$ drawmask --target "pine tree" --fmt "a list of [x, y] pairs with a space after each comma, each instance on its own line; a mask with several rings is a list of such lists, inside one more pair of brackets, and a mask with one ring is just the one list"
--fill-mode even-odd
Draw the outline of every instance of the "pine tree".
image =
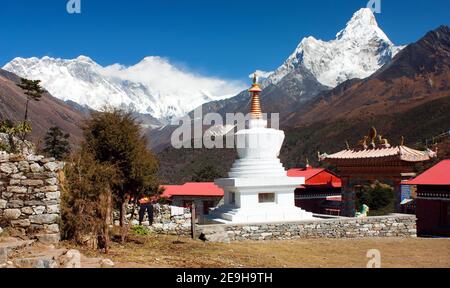
[[21, 88], [24, 92], [25, 95], [27, 95], [27, 99], [25, 112], [24, 121], [26, 122], [28, 119], [28, 109], [29, 103], [31, 100], [36, 101], [40, 101], [40, 99], [45, 91], [41, 86], [40, 84], [41, 80], [30, 80], [23, 78], [21, 78], [21, 83], [17, 84], [17, 86]]
[[112, 223], [112, 186], [120, 184], [119, 173], [115, 166], [101, 163], [93, 158], [95, 156], [85, 149], [81, 149], [73, 154], [67, 162], [64, 172], [65, 177], [61, 178], [62, 192], [61, 214], [62, 220], [62, 235], [64, 239], [80, 242], [87, 236], [94, 240], [100, 240], [97, 248], [104, 249], [106, 254], [108, 250], [110, 236], [109, 233], [109, 227]]
[[206, 165], [206, 166], [195, 172], [192, 178], [192, 181], [197, 182], [214, 182], [214, 180], [222, 177], [222, 175], [217, 171], [216, 167], [215, 167], [211, 165]]
[[47, 133], [44, 139], [45, 141], [45, 145], [44, 152], [50, 156], [58, 160], [64, 159], [70, 152], [70, 146], [69, 141], [70, 135], [66, 133], [65, 135], [60, 128], [55, 126], [50, 128]]
[[[159, 192], [158, 170], [159, 166], [155, 155], [147, 148], [148, 144], [145, 138], [142, 135], [140, 123], [135, 122], [131, 114], [118, 109], [112, 109], [104, 112], [93, 112], [90, 119], [87, 120], [83, 128], [85, 142], [83, 146], [93, 154], [96, 160], [103, 164], [107, 164], [117, 167], [118, 171], [118, 177], [121, 184], [113, 186], [113, 192], [120, 207], [120, 223], [123, 229], [125, 226], [125, 218], [127, 205], [131, 197], [135, 199], [142, 195], [153, 195]], [[122, 241], [123, 239], [126, 232], [122, 232]]]

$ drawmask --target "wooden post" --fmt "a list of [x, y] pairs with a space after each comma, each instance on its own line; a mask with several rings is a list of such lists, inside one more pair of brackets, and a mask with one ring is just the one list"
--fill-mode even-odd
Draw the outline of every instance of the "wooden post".
[[192, 239], [195, 239], [196, 235], [196, 231], [195, 227], [196, 223], [196, 209], [195, 202], [193, 202], [191, 206], [191, 235]]
[[395, 203], [395, 212], [398, 213], [402, 213], [401, 208], [401, 201], [402, 193], [401, 188], [402, 178], [400, 177], [396, 178], [394, 178], [394, 185]]
[[355, 205], [355, 192], [351, 186], [350, 183], [350, 177], [346, 176], [342, 176], [341, 178], [342, 182], [342, 210], [341, 212], [342, 216], [347, 217], [355, 217], [356, 212]]

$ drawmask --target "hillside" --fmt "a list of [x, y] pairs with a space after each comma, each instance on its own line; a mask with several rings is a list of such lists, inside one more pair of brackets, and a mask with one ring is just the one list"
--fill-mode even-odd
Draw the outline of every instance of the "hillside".
[[450, 96], [450, 27], [442, 26], [428, 33], [421, 39], [405, 48], [388, 64], [366, 79], [348, 81], [331, 90], [320, 94], [309, 103], [297, 106], [298, 109], [285, 120], [287, 126], [302, 126], [316, 122], [328, 122], [340, 119], [355, 119], [359, 121], [364, 121], [364, 119], [403, 112], [432, 100]]
[[[34, 143], [41, 143], [43, 137], [50, 127], [54, 126], [58, 126], [64, 131], [71, 135], [70, 139], [72, 143], [78, 143], [81, 139], [81, 130], [79, 126], [83, 119], [83, 114], [76, 109], [71, 107], [64, 102], [55, 98], [48, 93], [45, 93], [39, 102], [31, 101], [29, 105], [29, 119], [32, 123], [33, 129], [31, 136]], [[23, 121], [24, 113], [25, 109], [26, 97], [21, 89], [16, 84], [20, 82], [20, 78], [14, 74], [0, 69], [0, 119], [10, 119], [14, 121]]]
[[[281, 118], [282, 129], [286, 131], [286, 138], [280, 157], [287, 168], [304, 165], [307, 156], [314, 165], [317, 165], [317, 151], [332, 153], [344, 149], [346, 140], [352, 145], [365, 136], [370, 127], [375, 126], [384, 137], [390, 140], [392, 144], [398, 144], [402, 135], [407, 139], [405, 144], [413, 148], [425, 148], [417, 143], [449, 130], [450, 126], [450, 47], [450, 28], [442, 26], [428, 34], [417, 42], [408, 46], [395, 57], [392, 62], [364, 80], [357, 79], [349, 80], [329, 91], [322, 92], [317, 96], [306, 102], [297, 105], [289, 116]], [[168, 148], [159, 154], [162, 169], [161, 174], [165, 181], [182, 182], [187, 180], [190, 169], [213, 164], [225, 176], [236, 156], [234, 150], [219, 149], [215, 150], [178, 150]], [[440, 157], [449, 157], [445, 142], [439, 152]], [[418, 172], [423, 168], [418, 167]]]

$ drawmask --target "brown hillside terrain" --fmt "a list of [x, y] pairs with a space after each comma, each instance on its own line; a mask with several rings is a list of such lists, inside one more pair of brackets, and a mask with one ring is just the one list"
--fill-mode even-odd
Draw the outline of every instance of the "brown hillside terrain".
[[[302, 115], [296, 114], [297, 119], [293, 120], [300, 126], [310, 123], [321, 121], [327, 121], [339, 119], [366, 119], [372, 117], [379, 117], [386, 115], [400, 113], [411, 109], [427, 102], [437, 99], [450, 96], [450, 87], [447, 82], [450, 77], [450, 71], [446, 71], [445, 74], [437, 75], [422, 75], [416, 78], [412, 79], [404, 77], [393, 80], [389, 85], [378, 79], [372, 79], [366, 82], [355, 85], [341, 94], [335, 95], [328, 99], [319, 101], [316, 105], [306, 113]], [[436, 83], [432, 85], [429, 83]]]
[[425, 37], [403, 49], [391, 62], [367, 79], [347, 81], [331, 91], [324, 92], [307, 104], [302, 106], [295, 112], [290, 115], [285, 122], [291, 126], [302, 126], [316, 122], [328, 122], [340, 119], [354, 119], [361, 120], [379, 116], [404, 112], [427, 102], [450, 96], [450, 27], [442, 26], [437, 29], [428, 33]]
[[[72, 143], [78, 143], [81, 139], [82, 132], [79, 126], [83, 119], [82, 113], [68, 105], [64, 102], [55, 98], [48, 93], [45, 93], [39, 102], [34, 101], [30, 101], [29, 108], [29, 118], [32, 123], [33, 129], [31, 137], [37, 144], [43, 137], [50, 127], [54, 126], [58, 126], [64, 131], [70, 134]], [[9, 119], [15, 121], [23, 121], [26, 101], [26, 97], [21, 89], [16, 84], [20, 82], [20, 78], [14, 74], [0, 69], [0, 119]]]

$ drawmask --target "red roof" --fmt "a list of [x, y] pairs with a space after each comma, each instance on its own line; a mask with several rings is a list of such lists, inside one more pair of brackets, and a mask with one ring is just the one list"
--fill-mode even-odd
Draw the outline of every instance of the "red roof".
[[439, 163], [426, 171], [412, 180], [404, 183], [410, 185], [450, 185], [450, 159], [444, 160]]
[[305, 180], [307, 180], [316, 175], [324, 171], [326, 169], [322, 168], [315, 168], [309, 167], [305, 169], [294, 168], [289, 170], [288, 169], [287, 176], [290, 177], [305, 177]]
[[317, 168], [307, 167], [306, 169], [302, 169], [296, 168], [288, 170], [287, 176], [292, 177], [305, 177], [305, 185], [298, 187], [299, 188], [305, 188], [305, 186], [331, 186], [335, 188], [342, 188], [342, 183], [340, 178], [331, 172], [323, 168]]
[[211, 182], [205, 182], [201, 183], [186, 183], [183, 185], [164, 185], [161, 187], [165, 189], [161, 197], [165, 198], [169, 198], [173, 196], [189, 196], [212, 197], [224, 197], [224, 191], [218, 186]]

